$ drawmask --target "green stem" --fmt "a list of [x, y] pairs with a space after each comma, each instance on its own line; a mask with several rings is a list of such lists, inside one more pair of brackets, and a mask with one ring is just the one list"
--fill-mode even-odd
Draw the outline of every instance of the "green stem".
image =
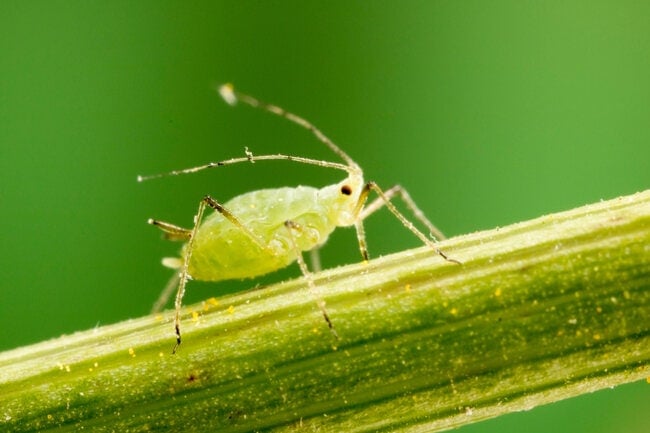
[[169, 354], [174, 342], [170, 311], [159, 317], [149, 316], [79, 333], [0, 354], [0, 431], [205, 431], [238, 432], [259, 430], [292, 431], [299, 428], [328, 432], [377, 431], [439, 431], [650, 376], [650, 191], [645, 192], [490, 231], [476, 233], [447, 240], [440, 247], [463, 265], [446, 262], [426, 248], [406, 251], [362, 264], [338, 268], [314, 276], [340, 338], [333, 338], [301, 279], [189, 307], [184, 311], [184, 342], [176, 355]]

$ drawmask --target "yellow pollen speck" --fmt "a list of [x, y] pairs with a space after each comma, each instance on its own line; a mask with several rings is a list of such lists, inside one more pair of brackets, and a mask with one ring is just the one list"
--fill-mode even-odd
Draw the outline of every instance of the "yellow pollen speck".
[[135, 351], [133, 348], [129, 348], [128, 351], [128, 352], [131, 357], [135, 357], [136, 356]]
[[593, 337], [593, 339], [598, 341], [599, 340], [602, 338], [600, 334], [594, 334]]
[[453, 315], [457, 315], [458, 313], [458, 312], [457, 308], [453, 307], [452, 309], [451, 307], [450, 313]]
[[495, 298], [496, 297], [500, 297], [502, 294], [502, 290], [501, 288], [497, 288], [494, 293]]
[[212, 297], [203, 302], [203, 311], [205, 311], [205, 312], [209, 311], [211, 307], [218, 306], [219, 304], [218, 300], [216, 298]]
[[596, 312], [598, 313], [602, 313], [602, 307], [598, 306], [596, 308]]
[[410, 284], [406, 284], [404, 288], [405, 290], [405, 292], [410, 293], [411, 291], [411, 286]]
[[71, 370], [70, 366], [69, 365], [65, 365], [65, 367], [64, 367], [66, 372], [70, 372]]
[[192, 319], [194, 322], [198, 322], [199, 316], [200, 316], [199, 312], [195, 311], [192, 311], [191, 313]]
[[235, 309], [233, 305], [230, 305], [227, 310], [228, 313], [230, 314], [234, 314]]
[[154, 318], [156, 320], [154, 321], [161, 322], [163, 320], [163, 316], [160, 314], [156, 314]]
[[52, 420], [53, 418], [54, 417], [50, 414], [48, 414], [47, 417], [48, 420]]
[[646, 378], [646, 382], [649, 384], [650, 384], [650, 376]]

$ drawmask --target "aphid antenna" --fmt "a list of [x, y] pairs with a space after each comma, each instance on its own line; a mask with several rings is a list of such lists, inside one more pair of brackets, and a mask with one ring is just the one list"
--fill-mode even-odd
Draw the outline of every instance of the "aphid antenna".
[[164, 177], [195, 173], [207, 169], [245, 162], [253, 163], [258, 161], [271, 160], [283, 160], [329, 168], [339, 169], [346, 172], [353, 177], [360, 178], [362, 173], [361, 169], [355, 161], [329, 138], [310, 122], [303, 118], [285, 110], [281, 107], [263, 102], [249, 95], [236, 91], [231, 83], [220, 85], [218, 92], [225, 102], [233, 106], [239, 101], [284, 118], [312, 132], [317, 139], [328, 147], [347, 164], [282, 154], [260, 155], [253, 155], [246, 147], [245, 152], [246, 156], [241, 158], [234, 158], [216, 162], [212, 162], [199, 166], [157, 174], [143, 176], [138, 174], [137, 181], [141, 182]]
[[230, 105], [234, 105], [240, 101], [254, 108], [258, 108], [284, 118], [312, 132], [316, 138], [328, 147], [343, 160], [344, 160], [351, 169], [356, 170], [360, 170], [358, 165], [354, 160], [319, 129], [309, 121], [278, 106], [261, 101], [247, 94], [242, 93], [234, 89], [234, 86], [229, 82], [218, 87], [218, 91], [224, 101]]
[[360, 173], [360, 169], [340, 163], [296, 156], [283, 154], [261, 155], [254, 155], [248, 150], [246, 150], [246, 156], [216, 162], [212, 162], [199, 166], [157, 174], [143, 176], [138, 174], [137, 181], [141, 182], [169, 176], [175, 176], [195, 173], [203, 170], [241, 163], [252, 163], [260, 161], [277, 160], [282, 160], [296, 162], [323, 167], [336, 169], [344, 171], [350, 174], [355, 174]]

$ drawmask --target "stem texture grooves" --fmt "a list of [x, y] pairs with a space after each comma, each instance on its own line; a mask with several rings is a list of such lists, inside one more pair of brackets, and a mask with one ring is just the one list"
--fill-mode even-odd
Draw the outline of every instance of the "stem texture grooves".
[[650, 190], [497, 229], [453, 238], [439, 246], [462, 265], [446, 262], [428, 248], [417, 248], [371, 261], [314, 274], [314, 281], [325, 302], [340, 339], [332, 337], [302, 279], [188, 306], [183, 312], [184, 340], [176, 355], [169, 354], [173, 345], [172, 312], [131, 320], [0, 353], [0, 430], [10, 432], [45, 431], [220, 431], [227, 432], [316, 430], [326, 432], [405, 431], [439, 431], [650, 376]]

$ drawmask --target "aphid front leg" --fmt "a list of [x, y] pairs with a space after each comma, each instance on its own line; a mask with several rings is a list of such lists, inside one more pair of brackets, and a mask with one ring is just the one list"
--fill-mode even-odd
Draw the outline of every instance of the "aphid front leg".
[[156, 301], [153, 305], [151, 310], [151, 314], [155, 314], [161, 312], [164, 308], [172, 294], [174, 290], [178, 287], [179, 281], [180, 276], [178, 272], [174, 272], [174, 273], [164, 288]]
[[[401, 185], [394, 185], [393, 187], [383, 192], [387, 200], [392, 200], [393, 197], [398, 196], [412, 213], [414, 217], [420, 221], [429, 230], [430, 234], [434, 241], [440, 241], [446, 239], [446, 237], [425, 215], [418, 207], [409, 194]], [[377, 198], [364, 207], [360, 215], [360, 219], [364, 220], [373, 213], [384, 206], [386, 201], [381, 197], [377, 197]]]
[[[446, 260], [454, 263], [461, 264], [461, 262], [448, 256], [436, 246], [434, 242], [425, 235], [409, 220], [400, 212], [390, 200], [394, 196], [399, 194], [409, 209], [413, 212], [414, 216], [426, 226], [436, 239], [440, 234], [442, 239], [444, 236], [424, 215], [407, 193], [401, 186], [397, 185], [385, 192], [374, 182], [367, 182], [364, 187], [359, 197], [355, 212], [358, 215], [355, 224], [362, 256], [364, 260], [368, 259], [367, 249], [363, 229], [363, 220], [380, 208], [384, 206], [409, 230], [425, 244], [430, 247], [439, 255]], [[371, 191], [374, 191], [379, 197], [373, 201], [366, 207], [365, 204]]]
[[333, 335], [338, 339], [339, 337], [327, 312], [325, 302], [318, 293], [314, 282], [312, 273], [309, 270], [298, 246], [296, 242], [294, 232], [302, 233], [302, 227], [297, 223], [290, 220], [285, 221], [285, 226], [289, 235], [289, 238], [296, 254], [296, 259], [309, 288], [309, 291], [316, 300], [318, 306], [322, 313], [324, 319]]
[[[365, 229], [363, 223], [363, 218], [358, 217], [355, 222], [355, 227], [357, 235], [358, 244], [363, 261], [367, 263], [369, 259], [369, 255], [366, 241], [365, 236]], [[363, 200], [365, 201], [365, 197]]]

